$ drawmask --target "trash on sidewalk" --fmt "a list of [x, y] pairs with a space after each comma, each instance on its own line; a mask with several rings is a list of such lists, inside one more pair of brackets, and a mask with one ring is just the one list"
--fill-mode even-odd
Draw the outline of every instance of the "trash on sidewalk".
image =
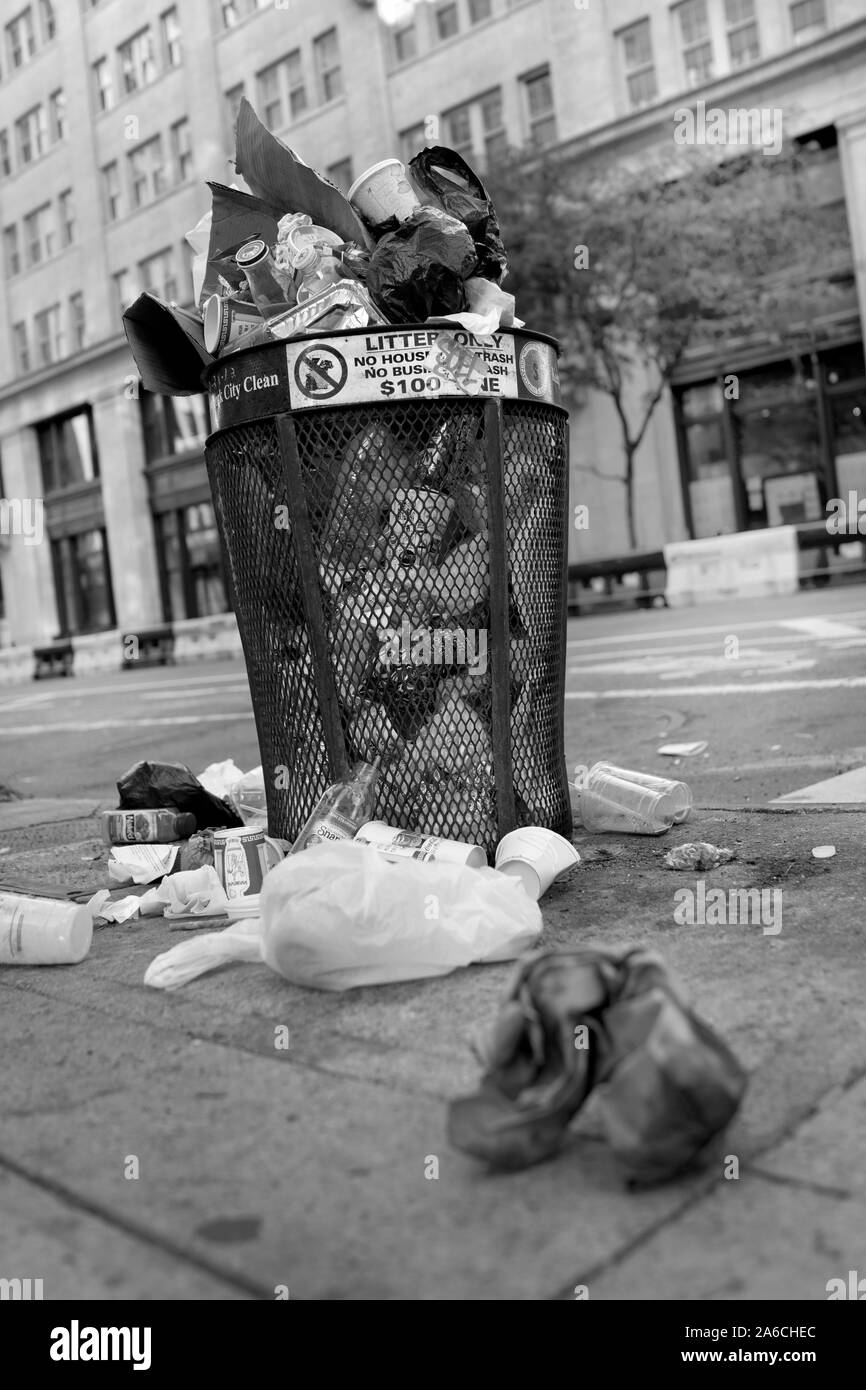
[[[213, 874], [222, 887], [228, 900], [259, 894], [265, 876], [283, 857], [283, 850], [277, 842], [266, 835], [262, 827], [251, 826], [213, 831], [214, 861]], [[205, 873], [207, 869], [199, 869], [198, 873]]]
[[103, 811], [98, 815], [104, 842], [108, 845], [116, 845], [128, 843], [164, 843], [187, 838], [196, 830], [196, 818], [188, 812], [180, 812], [171, 808], [154, 808], [132, 811]]
[[43, 897], [34, 898], [0, 891], [0, 965], [47, 965], [80, 963], [91, 949], [94, 918], [109, 895], [108, 890], [100, 890], [85, 904], [79, 905]]
[[531, 899], [535, 902], [544, 895], [555, 879], [580, 862], [580, 856], [572, 844], [562, 836], [545, 828], [534, 826], [517, 829], [503, 837], [496, 849], [495, 866], [498, 871], [516, 878]]
[[438, 976], [474, 962], [510, 960], [537, 940], [542, 924], [538, 906], [510, 879], [494, 869], [408, 859], [389, 862], [368, 846], [336, 841], [310, 854], [291, 855], [268, 874], [261, 892], [261, 919], [233, 924], [223, 932], [195, 938], [156, 958], [145, 974], [145, 984], [172, 988], [229, 960], [262, 960], [291, 983], [328, 990]]
[[811, 852], [814, 858], [818, 859], [833, 858], [836, 854], [836, 847], [831, 845], [824, 845], [814, 847]]
[[237, 767], [233, 759], [229, 758], [218, 763], [211, 763], [199, 774], [197, 779], [209, 794], [231, 804], [231, 791], [244, 775], [241, 769]]
[[187, 766], [181, 764], [152, 762], [143, 759], [134, 765], [118, 780], [119, 810], [146, 810], [156, 807], [170, 807], [178, 811], [188, 812], [195, 817], [198, 827], [236, 827], [243, 823], [225, 800], [208, 792]]
[[575, 770], [574, 786], [577, 792], [577, 809], [584, 828], [591, 832], [618, 832], [636, 834], [661, 834], [687, 818], [692, 805], [691, 791], [685, 783], [626, 769], [601, 761], [588, 768], [581, 766]]
[[394, 861], [405, 858], [415, 859], [424, 862], [432, 861], [464, 864], [469, 867], [482, 868], [487, 866], [487, 857], [483, 847], [399, 829], [380, 821], [370, 821], [361, 826], [354, 838], [357, 843], [371, 846], [386, 859]]
[[736, 856], [734, 851], [726, 847], [719, 848], [708, 842], [689, 842], [672, 848], [665, 855], [663, 861], [664, 867], [674, 870], [692, 870], [703, 871], [710, 870], [733, 860]]
[[113, 846], [108, 862], [108, 878], [112, 886], [123, 886], [129, 884], [146, 884], [171, 873], [179, 852], [179, 847], [176, 843], [167, 845], [127, 844]]
[[669, 743], [656, 750], [659, 755], [671, 756], [677, 758], [695, 756], [704, 752], [709, 746], [707, 740], [681, 743]]
[[142, 915], [164, 914], [166, 918], [191, 915], [223, 915], [229, 901], [223, 885], [215, 869], [211, 866], [203, 866], [195, 870], [173, 874], [164, 878], [157, 888], [148, 891], [139, 899]]
[[129, 895], [119, 899], [106, 901], [99, 910], [96, 920], [102, 923], [111, 924], [123, 924], [140, 915], [142, 898], [136, 895]]
[[534, 952], [523, 960], [481, 1054], [486, 1067], [478, 1092], [449, 1102], [448, 1135], [453, 1146], [502, 1168], [522, 1168], [551, 1157], [560, 1148], [572, 1119], [593, 1092], [607, 1140], [628, 1180], [645, 1183], [668, 1179], [692, 1162], [733, 1117], [745, 1090], [746, 1074], [725, 1042], [684, 1003], [659, 955], [640, 949], [577, 948]]
[[362, 826], [373, 818], [375, 807], [379, 762], [377, 758], [373, 763], [355, 762], [350, 777], [339, 780], [328, 787], [315, 807], [292, 847], [291, 854], [328, 843], [353, 839]]

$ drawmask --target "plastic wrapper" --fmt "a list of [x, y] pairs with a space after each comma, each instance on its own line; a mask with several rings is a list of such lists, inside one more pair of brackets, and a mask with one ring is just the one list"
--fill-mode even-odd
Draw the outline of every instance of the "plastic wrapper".
[[230, 802], [233, 787], [243, 776], [242, 770], [230, 758], [218, 763], [210, 763], [198, 776], [198, 780], [207, 793]]
[[240, 826], [242, 821], [224, 800], [209, 793], [186, 765], [167, 763], [154, 763], [144, 760], [133, 765], [118, 781], [119, 809], [147, 809], [153, 806], [172, 807], [180, 811], [188, 811], [195, 815], [199, 828], [225, 827], [230, 828]]
[[516, 301], [514, 296], [502, 290], [499, 285], [480, 276], [469, 277], [465, 284], [467, 311], [444, 316], [459, 324], [476, 337], [489, 336], [501, 328], [522, 327], [525, 321], [515, 318]]
[[506, 254], [493, 204], [479, 178], [458, 153], [446, 147], [426, 147], [410, 161], [409, 168], [414, 185], [424, 197], [464, 223], [472, 237], [476, 254], [475, 274], [499, 284], [506, 273]]
[[393, 323], [420, 323], [432, 316], [449, 314], [466, 308], [466, 296], [463, 282], [472, 272], [475, 260], [475, 248], [471, 237], [461, 222], [438, 208], [423, 206], [395, 230], [381, 238], [371, 256], [367, 284], [375, 300]]
[[154, 960], [145, 975], [145, 984], [171, 989], [227, 961], [263, 959], [270, 968], [294, 984], [328, 990], [438, 976], [474, 962], [510, 960], [538, 940], [542, 924], [540, 911], [515, 881], [493, 870], [455, 864], [404, 859], [392, 864], [369, 847], [349, 841], [322, 845], [315, 853], [290, 856], [269, 873], [263, 885], [260, 900], [261, 918], [185, 942]]
[[734, 850], [717, 847], [708, 842], [693, 842], [674, 847], [665, 854], [663, 863], [666, 868], [676, 870], [707, 871], [729, 862], [735, 858]]
[[593, 1090], [607, 1139], [628, 1180], [647, 1183], [667, 1179], [692, 1163], [734, 1116], [746, 1086], [745, 1073], [726, 1043], [683, 1002], [659, 956], [642, 949], [575, 948], [534, 952], [521, 965], [493, 1028], [479, 1048], [486, 1069], [477, 1093], [451, 1101], [447, 1125], [452, 1145], [502, 1168], [521, 1168], [551, 1157], [560, 1148], [570, 1122]]

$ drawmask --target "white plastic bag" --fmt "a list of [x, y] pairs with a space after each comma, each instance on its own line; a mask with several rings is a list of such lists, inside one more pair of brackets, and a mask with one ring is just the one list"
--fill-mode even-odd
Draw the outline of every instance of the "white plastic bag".
[[211, 795], [224, 799], [230, 796], [234, 786], [244, 775], [241, 769], [236, 766], [233, 759], [229, 758], [221, 762], [209, 764], [198, 776], [198, 780]]
[[406, 859], [391, 864], [371, 848], [349, 841], [316, 847], [285, 859], [267, 874], [260, 893], [261, 918], [238, 923], [223, 931], [194, 937], [155, 959], [145, 975], [145, 984], [172, 988], [227, 961], [260, 959], [293, 983], [328, 990], [436, 976], [473, 962], [513, 959], [535, 944], [543, 926], [539, 906], [526, 895], [519, 881], [492, 869]]

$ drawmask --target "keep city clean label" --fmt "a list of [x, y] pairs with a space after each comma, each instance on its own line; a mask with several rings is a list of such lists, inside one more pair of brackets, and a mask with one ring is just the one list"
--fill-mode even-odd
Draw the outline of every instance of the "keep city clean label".
[[458, 396], [530, 400], [553, 405], [561, 404], [556, 350], [551, 343], [516, 333], [501, 332], [478, 338], [465, 331], [421, 327], [402, 330], [371, 328], [360, 333], [287, 341], [284, 356], [271, 347], [226, 358], [211, 372], [210, 399], [216, 429], [290, 409], [295, 410], [387, 401], [400, 402]]

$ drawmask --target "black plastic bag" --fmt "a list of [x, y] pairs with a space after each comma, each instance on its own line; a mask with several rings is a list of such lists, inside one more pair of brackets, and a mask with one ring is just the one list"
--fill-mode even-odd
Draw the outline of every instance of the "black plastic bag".
[[192, 813], [196, 818], [198, 828], [239, 828], [244, 824], [227, 803], [208, 792], [187, 766], [180, 764], [139, 761], [126, 772], [117, 783], [119, 795], [119, 809], [126, 810], [168, 807]]
[[427, 318], [462, 311], [467, 305], [463, 281], [472, 274], [476, 259], [474, 243], [465, 226], [458, 220], [438, 208], [422, 206], [394, 231], [382, 237], [372, 254], [367, 277], [368, 289], [392, 323], [424, 322]]
[[466, 225], [475, 245], [477, 260], [473, 273], [499, 284], [504, 277], [506, 269], [506, 253], [494, 207], [480, 179], [458, 153], [446, 147], [437, 146], [420, 151], [410, 162], [409, 169], [419, 192]]

